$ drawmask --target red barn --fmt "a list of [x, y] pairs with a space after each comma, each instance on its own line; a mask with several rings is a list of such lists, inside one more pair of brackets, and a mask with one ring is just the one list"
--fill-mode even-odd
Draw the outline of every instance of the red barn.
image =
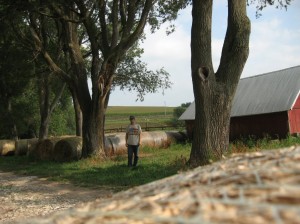
[[[300, 134], [300, 128], [300, 66], [290, 68], [251, 77], [241, 79], [238, 86], [233, 102], [231, 114], [230, 129], [230, 138], [235, 139], [241, 137], [246, 137], [251, 136], [262, 137], [268, 135], [275, 137], [285, 137], [289, 134]], [[194, 102], [182, 115], [179, 119], [186, 122], [188, 134], [192, 137], [193, 123], [195, 116], [195, 106]]]

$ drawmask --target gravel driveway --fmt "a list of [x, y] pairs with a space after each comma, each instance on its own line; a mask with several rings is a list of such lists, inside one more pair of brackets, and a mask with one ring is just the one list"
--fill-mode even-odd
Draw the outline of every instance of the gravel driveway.
[[0, 223], [12, 223], [39, 215], [45, 215], [54, 211], [63, 210], [71, 207], [78, 206], [82, 203], [93, 201], [97, 199], [107, 198], [112, 196], [112, 192], [109, 190], [93, 189], [77, 187], [70, 184], [66, 184], [48, 181], [44, 178], [39, 178], [35, 176], [20, 176], [13, 173], [0, 171], [0, 209], [1, 213], [0, 218]]
[[[144, 185], [114, 194], [106, 191], [82, 189], [68, 185], [58, 184], [34, 177], [18, 177], [10, 173], [0, 173], [0, 195], [2, 215], [0, 221], [12, 221], [18, 219], [18, 223], [37, 224], [72, 224], [76, 223], [103, 224], [126, 224], [130, 223], [135, 224], [200, 224], [214, 224], [218, 223], [225, 224], [300, 224], [300, 146], [282, 149], [234, 155], [221, 161]], [[26, 218], [38, 215], [46, 216], [23, 220]], [[64, 210], [48, 215], [44, 215], [55, 210]], [[90, 202], [80, 206], [80, 202]], [[76, 208], [66, 209], [74, 206]]]

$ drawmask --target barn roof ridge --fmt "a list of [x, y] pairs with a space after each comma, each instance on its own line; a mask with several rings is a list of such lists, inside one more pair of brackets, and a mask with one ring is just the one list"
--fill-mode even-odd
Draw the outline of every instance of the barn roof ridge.
[[300, 65], [295, 65], [297, 66], [290, 66], [292, 67], [282, 69], [276, 70], [269, 72], [259, 74], [251, 76], [245, 77], [240, 79], [240, 81], [243, 80], [247, 79], [254, 78], [267, 75], [272, 75], [273, 73], [282, 72], [286, 70], [294, 69], [295, 68], [300, 67]]
[[[267, 73], [240, 79], [232, 105], [231, 116], [233, 117], [246, 116], [279, 112], [291, 110], [299, 96], [300, 86], [300, 65]], [[181, 116], [178, 120], [191, 120], [195, 119], [195, 103], [193, 102]]]

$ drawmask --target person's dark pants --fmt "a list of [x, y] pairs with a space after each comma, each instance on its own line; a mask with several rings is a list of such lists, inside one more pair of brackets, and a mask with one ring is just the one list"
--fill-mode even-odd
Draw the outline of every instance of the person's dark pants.
[[138, 145], [128, 145], [128, 166], [130, 166], [131, 168], [132, 164], [132, 159], [134, 155], [133, 167], [134, 166], [136, 166], [138, 161], [138, 157], [139, 159], [138, 155], [139, 147]]

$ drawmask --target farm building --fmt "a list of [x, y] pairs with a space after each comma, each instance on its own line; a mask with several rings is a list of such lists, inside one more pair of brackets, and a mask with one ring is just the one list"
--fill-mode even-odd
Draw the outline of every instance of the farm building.
[[[268, 135], [275, 137], [285, 137], [289, 134], [296, 134], [300, 133], [300, 66], [298, 66], [289, 68], [255, 76], [241, 79], [238, 86], [233, 102], [231, 114], [230, 129], [230, 138], [235, 139], [241, 137], [246, 137], [251, 136], [262, 137]], [[193, 102], [188, 109], [183, 113], [179, 119], [185, 121], [188, 134], [191, 138], [195, 116], [195, 105]]]

